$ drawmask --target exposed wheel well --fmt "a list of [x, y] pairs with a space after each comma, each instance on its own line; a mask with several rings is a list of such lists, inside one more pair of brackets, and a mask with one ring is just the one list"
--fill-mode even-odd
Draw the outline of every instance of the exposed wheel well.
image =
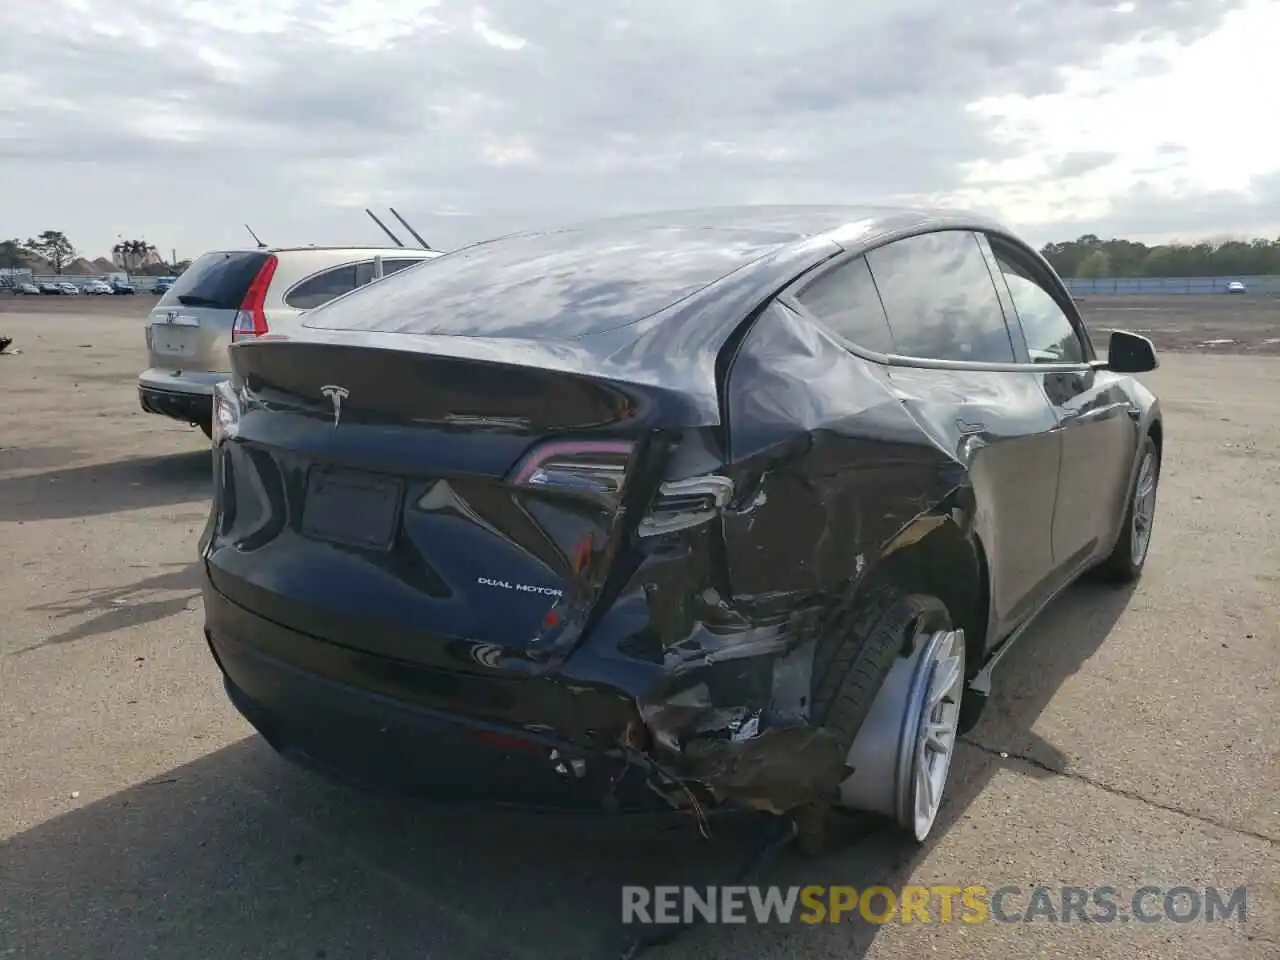
[[1163, 432], [1161, 420], [1153, 420], [1149, 427], [1148, 432], [1154, 442], [1156, 449], [1158, 458], [1162, 459]]
[[967, 673], [974, 674], [980, 669], [986, 641], [990, 603], [990, 577], [985, 552], [976, 536], [968, 537], [952, 522], [948, 521], [908, 547], [894, 552], [883, 560], [876, 574], [906, 593], [928, 594], [935, 597], [945, 605], [954, 625], [965, 632]]

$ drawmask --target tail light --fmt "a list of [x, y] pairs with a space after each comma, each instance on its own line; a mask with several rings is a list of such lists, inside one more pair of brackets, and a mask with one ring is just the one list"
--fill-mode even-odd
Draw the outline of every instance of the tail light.
[[[516, 485], [553, 488], [593, 496], [616, 508], [631, 464], [634, 447], [631, 443], [612, 441], [552, 442], [537, 446], [512, 472], [511, 481]], [[649, 511], [640, 523], [637, 532], [642, 537], [655, 536], [702, 524], [716, 517], [732, 499], [735, 485], [730, 478], [715, 474], [707, 474], [661, 484]]]
[[213, 401], [211, 438], [214, 448], [238, 433], [240, 414], [240, 402], [235, 390], [229, 381], [224, 380], [219, 382], [214, 386]]
[[539, 445], [517, 465], [510, 478], [514, 484], [526, 486], [544, 486], [598, 497], [616, 507], [630, 464], [634, 446], [630, 442], [612, 441], [557, 442]]
[[708, 474], [664, 483], [660, 487], [651, 510], [642, 520], [637, 531], [641, 537], [661, 535], [705, 523], [719, 515], [721, 510], [732, 500], [735, 484], [730, 478], [714, 474]]
[[269, 255], [246, 291], [243, 301], [235, 316], [232, 332], [232, 341], [248, 338], [262, 337], [268, 333], [268, 327], [265, 311], [265, 301], [270, 284], [279, 261], [275, 255]]

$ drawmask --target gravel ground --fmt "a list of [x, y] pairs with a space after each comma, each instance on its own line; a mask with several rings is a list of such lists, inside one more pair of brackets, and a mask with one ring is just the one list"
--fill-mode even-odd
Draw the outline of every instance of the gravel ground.
[[[198, 432], [139, 412], [134, 391], [146, 300], [86, 300], [0, 316], [19, 353], [0, 357], [0, 724], [0, 957], [42, 960], [154, 956], [177, 960], [611, 957], [621, 883], [724, 883], [735, 852], [725, 839], [702, 847], [689, 827], [591, 825], [508, 815], [449, 815], [336, 787], [279, 761], [227, 704], [201, 637], [194, 543], [208, 511], [209, 455]], [[1000, 669], [995, 702], [957, 757], [948, 805], [933, 843], [916, 851], [878, 830], [817, 863], [785, 853], [770, 878], [774, 883], [1015, 885], [1250, 887], [1244, 923], [929, 924], [710, 927], [654, 952], [663, 958], [951, 958], [1131, 957], [1252, 960], [1280, 957], [1280, 687], [1278, 679], [1280, 546], [1274, 491], [1280, 479], [1280, 360], [1184, 353], [1196, 339], [1234, 339], [1233, 352], [1273, 352], [1278, 312], [1270, 302], [1185, 297], [1144, 314], [1133, 301], [1086, 304], [1095, 327], [1147, 328], [1169, 355], [1150, 378], [1166, 409], [1168, 458], [1151, 558], [1141, 585], [1129, 592], [1078, 585], [1059, 600]]]
[[0, 314], [91, 316], [141, 316], [161, 299], [157, 295], [142, 293], [131, 296], [84, 295], [68, 297], [64, 296], [21, 296], [0, 291]]
[[1199, 352], [1280, 356], [1280, 298], [1263, 296], [1191, 295], [1159, 296], [1098, 296], [1083, 298], [1079, 304], [1097, 346], [1105, 347], [1106, 335], [1113, 329], [1124, 329], [1150, 337], [1159, 350], [1170, 352]]

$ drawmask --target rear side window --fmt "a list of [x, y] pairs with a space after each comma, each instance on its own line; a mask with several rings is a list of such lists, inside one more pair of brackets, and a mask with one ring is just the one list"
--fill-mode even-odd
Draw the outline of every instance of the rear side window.
[[408, 267], [424, 262], [422, 259], [392, 259], [383, 261], [383, 277]]
[[269, 257], [267, 253], [256, 251], [233, 252], [210, 252], [195, 260], [176, 280], [157, 305], [164, 306], [180, 304], [184, 306], [236, 310], [243, 303], [247, 290]]
[[[348, 264], [326, 270], [298, 284], [283, 298], [287, 305], [296, 309], [305, 310], [313, 309], [372, 280], [372, 263], [367, 264]], [[358, 276], [358, 266], [366, 267], [365, 276]]]
[[802, 289], [796, 298], [804, 307], [835, 333], [857, 346], [883, 353], [894, 353], [894, 345], [885, 311], [866, 260], [859, 257], [830, 270]]
[[1067, 314], [1049, 291], [1045, 289], [1030, 271], [1024, 269], [997, 244], [993, 242], [992, 247], [1014, 304], [1023, 331], [1031, 361], [1038, 363], [1082, 363], [1086, 360], [1083, 344]]
[[999, 297], [976, 236], [968, 231], [949, 230], [925, 234], [900, 240], [867, 253], [867, 260], [887, 313], [897, 355], [926, 359], [986, 362], [1014, 362], [1015, 356]]

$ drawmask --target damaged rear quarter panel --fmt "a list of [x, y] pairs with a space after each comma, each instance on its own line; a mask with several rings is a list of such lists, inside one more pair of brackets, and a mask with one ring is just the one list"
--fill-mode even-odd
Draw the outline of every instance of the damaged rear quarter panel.
[[939, 440], [930, 436], [904, 408], [886, 369], [852, 354], [823, 329], [779, 302], [764, 311], [744, 342], [729, 376], [727, 399], [733, 477], [740, 488], [760, 490], [756, 508], [726, 515], [725, 527], [735, 602], [752, 605], [774, 594], [826, 596], [874, 563], [876, 548], [967, 481], [965, 467]]
[[[715, 798], [781, 813], [830, 794], [844, 777], [848, 744], [838, 735], [809, 721], [813, 657], [818, 633], [834, 610], [846, 609], [860, 576], [874, 564], [878, 548], [967, 482], [965, 468], [920, 427], [906, 409], [884, 370], [848, 352], [824, 331], [782, 304], [772, 303], [755, 321], [730, 369], [726, 397], [735, 498], [716, 523], [689, 530], [661, 548], [685, 555], [667, 579], [649, 576], [649, 604], [654, 623], [661, 622], [667, 683], [661, 693], [644, 699], [641, 708], [658, 757], [683, 779], [700, 782]], [[661, 550], [651, 543], [647, 562], [657, 575]], [[697, 564], [692, 556], [722, 561]]]
[[[1053, 413], [1032, 373], [888, 366], [859, 356], [801, 313], [776, 300], [763, 310], [742, 342], [727, 379], [724, 404], [729, 435], [729, 471], [737, 495], [717, 526], [700, 531], [708, 558], [723, 550], [723, 570], [710, 563], [705, 581], [671, 581], [667, 595], [697, 599], [666, 632], [665, 694], [641, 704], [648, 724], [676, 768], [720, 797], [778, 813], [820, 798], [845, 776], [845, 743], [810, 717], [815, 647], [844, 641], [864, 583], [908, 574], [902, 589], [936, 593], [973, 625], [978, 655], [1040, 598], [1053, 565], [1049, 535], [1060, 452]], [[981, 558], [995, 555], [994, 568], [981, 570]]]

